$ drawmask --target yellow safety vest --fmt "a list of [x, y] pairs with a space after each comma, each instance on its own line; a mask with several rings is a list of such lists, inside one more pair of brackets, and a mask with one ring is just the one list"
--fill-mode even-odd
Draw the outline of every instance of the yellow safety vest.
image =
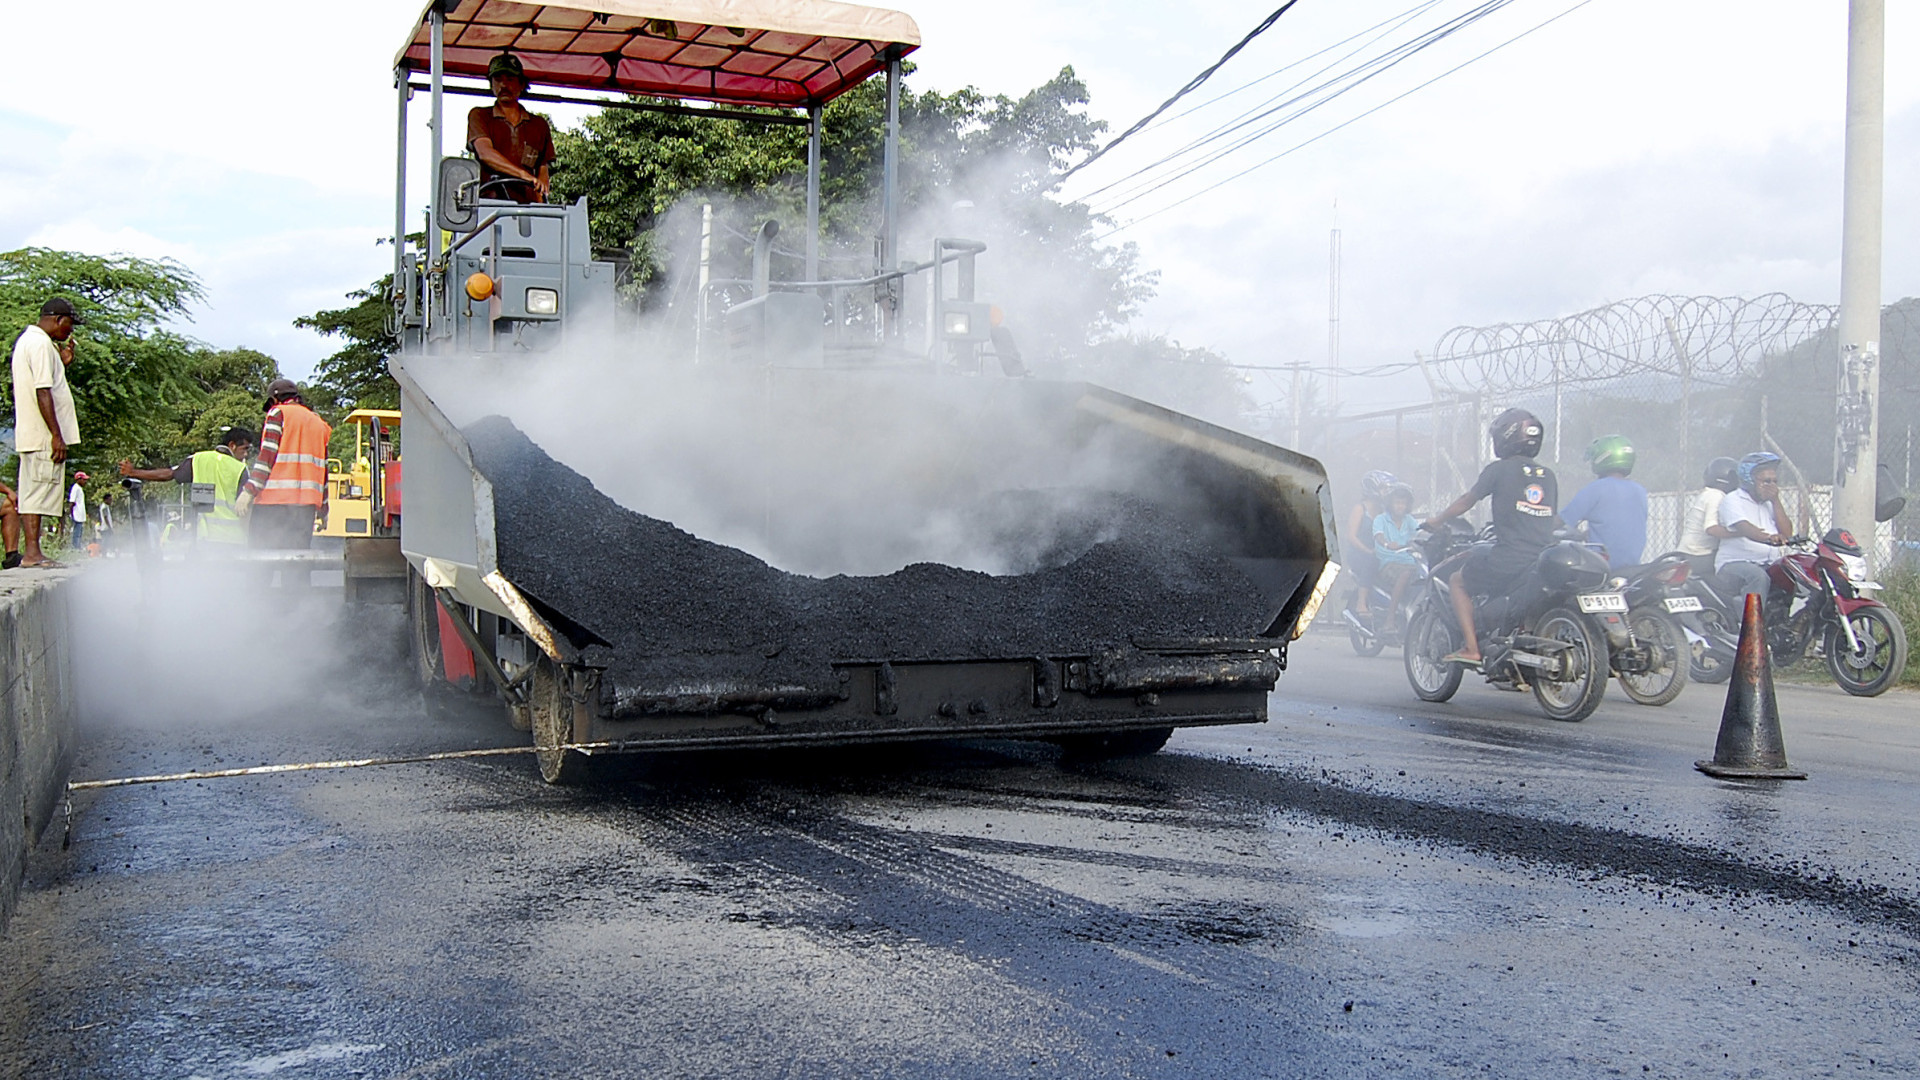
[[238, 490], [247, 468], [244, 464], [222, 450], [204, 450], [191, 456], [193, 484], [211, 484], [214, 490], [213, 508], [198, 515], [198, 534], [200, 539], [209, 542], [240, 545], [247, 542], [245, 527], [236, 510]]

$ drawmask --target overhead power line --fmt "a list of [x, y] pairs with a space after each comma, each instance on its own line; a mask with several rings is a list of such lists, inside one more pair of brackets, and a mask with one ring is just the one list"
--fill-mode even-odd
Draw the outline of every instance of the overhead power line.
[[[1314, 136], [1166, 205], [1101, 234], [1095, 241], [1102, 240], [1175, 208], [1321, 140], [1507, 47], [1586, 6], [1594, 0], [1580, 0], [1564, 11], [1373, 107]], [[1181, 177], [1176, 177], [1165, 182], [1170, 184]]]
[[1173, 152], [1087, 195], [1084, 199], [1128, 183], [1241, 130], [1259, 124], [1255, 130], [1235, 136], [1226, 146], [1210, 151], [1197, 161], [1174, 165], [1175, 173], [1138, 184], [1095, 210], [1107, 214], [1202, 169], [1259, 140], [1291, 122], [1335, 100], [1430, 47], [1510, 5], [1515, 0], [1488, 0], [1474, 8], [1335, 74], [1286, 99], [1278, 100], [1373, 44], [1366, 42], [1317, 72]]
[[1290, 0], [1275, 10], [1209, 67], [1198, 74], [1177, 92], [1118, 136], [1097, 150], [1086, 159], [1072, 167], [1055, 179], [1054, 186], [1062, 182], [1101, 157], [1144, 128], [1156, 118], [1186, 95], [1195, 90], [1250, 43], [1273, 25], [1300, 0]]

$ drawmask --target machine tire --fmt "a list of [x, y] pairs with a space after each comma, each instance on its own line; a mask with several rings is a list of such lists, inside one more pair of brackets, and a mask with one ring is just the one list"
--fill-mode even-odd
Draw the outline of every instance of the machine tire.
[[444, 683], [443, 657], [440, 648], [438, 622], [434, 615], [435, 600], [421, 577], [417, 573], [409, 572], [406, 598], [409, 650], [416, 680], [423, 689], [437, 682]]
[[1600, 704], [1611, 675], [1605, 636], [1595, 627], [1590, 619], [1568, 608], [1554, 608], [1542, 615], [1534, 632], [1537, 637], [1555, 639], [1574, 646], [1575, 678], [1567, 680], [1552, 681], [1537, 673], [1529, 681], [1538, 704], [1550, 719], [1566, 722], [1578, 722], [1590, 716]]
[[592, 762], [588, 756], [578, 751], [560, 748], [574, 741], [575, 702], [567, 691], [571, 673], [543, 656], [537, 660], [527, 684], [531, 727], [538, 765], [543, 780], [550, 784], [565, 786], [581, 783], [589, 778]]
[[1881, 695], [1904, 674], [1908, 657], [1908, 644], [1898, 615], [1888, 608], [1875, 606], [1857, 609], [1848, 619], [1856, 637], [1868, 642], [1868, 648], [1857, 656], [1849, 646], [1837, 622], [1830, 623], [1825, 631], [1824, 650], [1827, 667], [1838, 685], [1850, 695], [1868, 697]]
[[1652, 670], [1640, 674], [1618, 673], [1622, 688], [1629, 698], [1642, 705], [1664, 706], [1677, 698], [1686, 685], [1691, 656], [1684, 632], [1677, 620], [1663, 612], [1644, 608], [1629, 613], [1629, 624], [1636, 639], [1645, 644], [1651, 654]]
[[1056, 740], [1067, 757], [1079, 760], [1104, 760], [1152, 755], [1164, 747], [1173, 733], [1173, 728], [1165, 728], [1124, 730], [1062, 737]]
[[1457, 691], [1463, 679], [1464, 669], [1458, 664], [1441, 665], [1437, 662], [1456, 648], [1457, 631], [1450, 618], [1430, 605], [1423, 605], [1415, 611], [1409, 620], [1403, 643], [1403, 663], [1410, 687], [1421, 700], [1436, 703], [1448, 701]]

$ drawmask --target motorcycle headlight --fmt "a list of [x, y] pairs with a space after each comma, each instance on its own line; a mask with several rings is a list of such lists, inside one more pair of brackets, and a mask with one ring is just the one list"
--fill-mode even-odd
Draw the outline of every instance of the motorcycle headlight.
[[1866, 560], [1862, 557], [1843, 553], [1836, 553], [1845, 574], [1850, 581], [1857, 582], [1866, 581], [1868, 576]]

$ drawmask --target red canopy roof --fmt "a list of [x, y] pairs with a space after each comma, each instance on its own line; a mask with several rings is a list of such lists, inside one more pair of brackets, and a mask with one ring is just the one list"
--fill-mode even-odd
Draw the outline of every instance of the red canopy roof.
[[[920, 44], [918, 26], [904, 13], [824, 0], [560, 0], [541, 4], [506, 0], [460, 0], [444, 20], [444, 71], [484, 78], [490, 59], [509, 50], [521, 61], [531, 84], [791, 108], [829, 101], [883, 68], [889, 45], [908, 53]], [[395, 60], [396, 66], [424, 72], [430, 64], [430, 31], [425, 11]]]

